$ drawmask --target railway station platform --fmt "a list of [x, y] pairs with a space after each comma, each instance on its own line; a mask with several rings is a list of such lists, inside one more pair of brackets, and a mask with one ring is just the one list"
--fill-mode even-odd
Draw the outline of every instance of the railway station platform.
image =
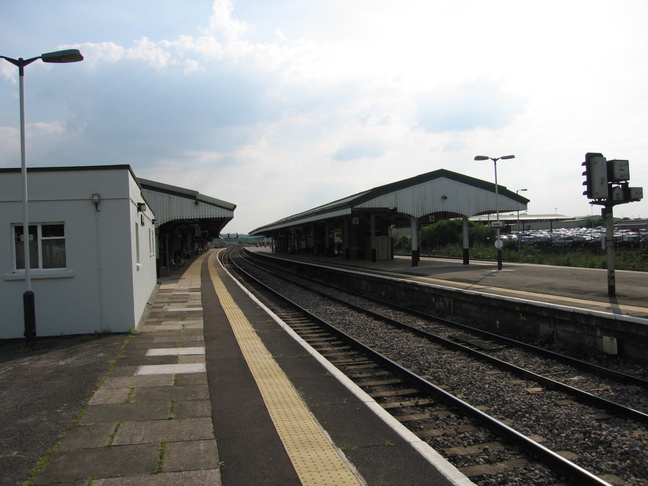
[[[123, 339], [122, 347], [114, 356], [114, 341], [103, 353], [94, 348], [97, 361], [110, 363], [109, 369], [85, 400], [69, 400], [66, 406], [76, 411], [76, 420], [62, 428], [49, 443], [40, 444], [43, 458], [30, 479], [30, 485], [56, 484], [106, 486], [121, 485], [368, 485], [473, 484], [426, 444], [405, 429], [319, 357], [316, 352], [292, 336], [218, 266], [215, 252], [209, 252], [162, 281], [143, 327]], [[59, 362], [58, 374], [76, 373], [65, 385], [51, 387], [39, 397], [45, 403], [55, 395], [67, 397], [85, 370], [72, 366], [75, 348], [69, 348], [69, 363]], [[7, 366], [0, 361], [0, 380], [10, 380], [20, 372], [20, 366]], [[27, 402], [34, 390], [22, 389], [24, 400], [16, 400], [17, 407]], [[61, 411], [52, 406], [40, 419], [46, 421]], [[39, 357], [35, 355], [23, 357], [23, 364]], [[24, 470], [21, 481], [0, 484], [20, 484], [29, 474]], [[35, 428], [20, 433], [38, 435]], [[13, 453], [21, 454], [19, 440]]]
[[272, 254], [278, 257], [365, 271], [404, 278], [449, 287], [557, 305], [648, 319], [648, 272], [640, 272], [617, 270], [615, 274], [616, 284], [615, 297], [608, 297], [607, 270], [503, 262], [503, 269], [498, 271], [496, 262], [474, 260], [464, 266], [461, 260], [431, 257], [422, 257], [416, 266], [412, 266], [410, 256], [395, 256], [394, 260], [374, 262], [366, 260], [351, 260], [340, 257], [318, 257], [307, 255], [296, 255], [276, 254], [265, 248], [255, 248], [250, 250]]

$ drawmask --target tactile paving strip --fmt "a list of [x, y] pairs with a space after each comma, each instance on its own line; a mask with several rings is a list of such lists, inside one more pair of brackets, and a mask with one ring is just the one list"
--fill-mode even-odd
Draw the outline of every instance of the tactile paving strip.
[[304, 485], [322, 485], [331, 486], [358, 485], [362, 484], [346, 462], [342, 458], [309, 411], [291, 383], [272, 357], [239, 307], [235, 303], [216, 272], [213, 262], [215, 255], [209, 261], [210, 274], [216, 293], [232, 327], [240, 347], [262, 395], [270, 416], [300, 479]]

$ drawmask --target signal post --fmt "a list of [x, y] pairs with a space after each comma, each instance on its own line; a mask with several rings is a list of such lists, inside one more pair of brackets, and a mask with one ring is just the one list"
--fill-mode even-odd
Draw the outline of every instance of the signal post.
[[583, 184], [587, 189], [582, 193], [590, 199], [590, 204], [603, 205], [602, 215], [606, 223], [606, 232], [605, 247], [607, 251], [607, 266], [608, 296], [612, 297], [616, 295], [615, 284], [615, 255], [614, 240], [613, 207], [618, 204], [622, 204], [641, 200], [643, 196], [643, 187], [629, 187], [629, 162], [625, 160], [607, 160], [601, 153], [587, 153], [582, 164], [585, 168], [583, 174], [585, 178]]

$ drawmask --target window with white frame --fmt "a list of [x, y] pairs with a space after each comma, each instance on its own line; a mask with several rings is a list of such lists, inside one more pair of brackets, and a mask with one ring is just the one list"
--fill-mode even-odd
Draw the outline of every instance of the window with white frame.
[[[31, 269], [59, 269], [66, 268], [66, 255], [64, 223], [42, 223], [40, 224], [30, 224], [28, 228], [29, 256]], [[13, 225], [14, 247], [14, 254], [15, 270], [25, 269], [24, 254], [24, 248], [23, 225]]]

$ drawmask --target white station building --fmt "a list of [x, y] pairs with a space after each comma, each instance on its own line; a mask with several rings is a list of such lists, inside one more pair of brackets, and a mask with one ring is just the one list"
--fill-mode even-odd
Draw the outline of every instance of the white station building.
[[[233, 216], [235, 205], [201, 195], [187, 189], [146, 181], [146, 190], [128, 165], [28, 168], [30, 271], [31, 286], [35, 296], [36, 330], [38, 336], [116, 332], [126, 332], [139, 328], [151, 295], [156, 291], [158, 275], [166, 270], [171, 252], [194, 252], [209, 245]], [[0, 169], [0, 309], [0, 339], [22, 338], [24, 334], [23, 294], [26, 290], [23, 248], [23, 210], [22, 175], [20, 169]], [[155, 207], [150, 207], [148, 199], [159, 204], [161, 199], [167, 201], [167, 207], [160, 209], [165, 218], [164, 225], [157, 222]], [[181, 214], [174, 214], [174, 208], [181, 210]], [[160, 259], [160, 245], [165, 251]], [[158, 237], [164, 234], [162, 246]]]

